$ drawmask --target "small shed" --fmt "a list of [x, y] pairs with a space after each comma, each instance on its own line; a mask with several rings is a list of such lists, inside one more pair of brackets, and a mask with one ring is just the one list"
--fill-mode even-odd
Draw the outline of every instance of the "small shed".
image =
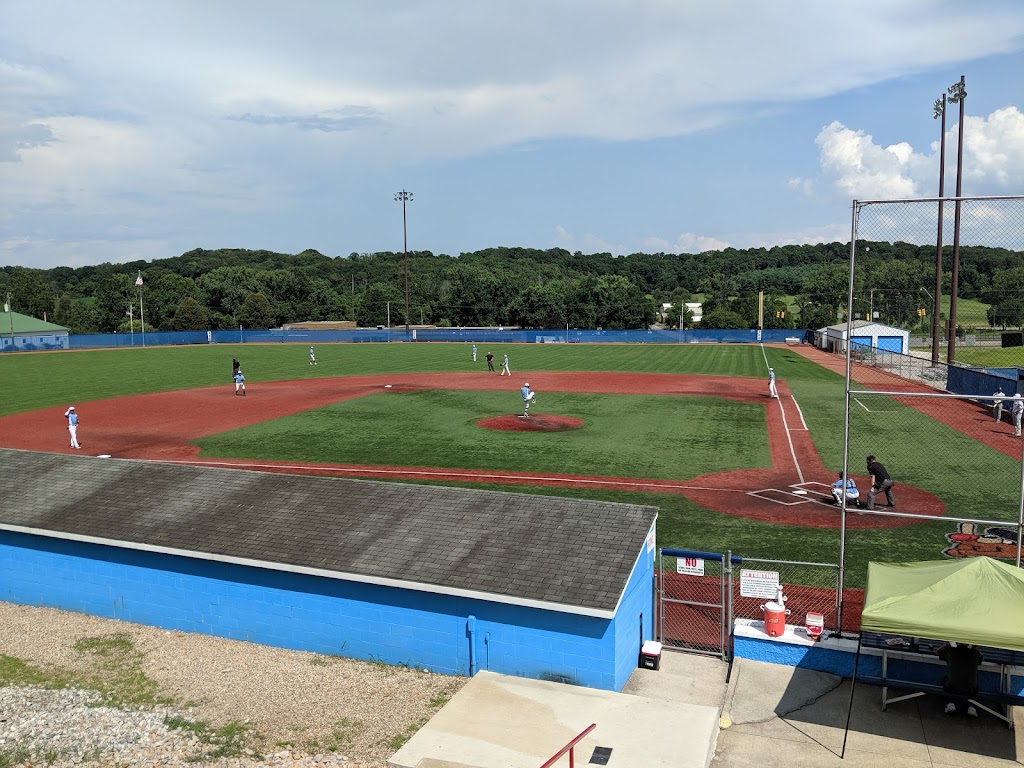
[[0, 316], [0, 352], [68, 349], [68, 328], [26, 315], [8, 310]]
[[0, 449], [0, 458], [10, 482], [0, 509], [0, 599], [288, 648], [471, 676], [480, 670], [620, 691], [638, 664], [642, 642], [653, 638], [654, 572], [656, 508], [534, 495], [199, 467]]
[[830, 352], [846, 352], [847, 331], [852, 327], [851, 339], [855, 350], [859, 348], [863, 349], [872, 348], [877, 351], [891, 352], [898, 354], [907, 354], [909, 350], [909, 331], [876, 322], [856, 319], [850, 326], [845, 322], [819, 329], [817, 333], [819, 347]]

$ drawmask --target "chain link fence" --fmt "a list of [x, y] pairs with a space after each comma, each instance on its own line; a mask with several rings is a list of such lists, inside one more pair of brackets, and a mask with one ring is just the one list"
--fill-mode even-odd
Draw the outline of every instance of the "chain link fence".
[[[1024, 197], [854, 202], [847, 329], [839, 353], [849, 356], [850, 370], [844, 414], [843, 467], [865, 493], [879, 477], [868, 469], [870, 455], [894, 483], [890, 500], [880, 491], [874, 498], [874, 510], [848, 510], [846, 515], [872, 515], [870, 526], [844, 526], [841, 547], [844, 587], [859, 590], [866, 585], [866, 563], [988, 556], [1019, 564], [1024, 516], [1024, 471], [1021, 440], [1009, 415], [1012, 395], [1024, 391], [1024, 342], [1019, 329], [1024, 320], [1024, 285], [1014, 283], [1024, 275]], [[901, 335], [906, 340], [898, 352], [884, 348]], [[936, 288], [940, 317], [935, 321]]]

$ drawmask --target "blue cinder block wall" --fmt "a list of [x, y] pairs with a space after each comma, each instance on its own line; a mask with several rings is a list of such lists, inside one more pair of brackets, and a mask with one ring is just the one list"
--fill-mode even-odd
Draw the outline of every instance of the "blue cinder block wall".
[[218, 562], [0, 530], [0, 599], [17, 604], [52, 607], [165, 628], [206, 634], [286, 648], [419, 667], [446, 674], [468, 675], [484, 668], [509, 675], [555, 680], [610, 690], [620, 690], [636, 664], [639, 647], [638, 616], [641, 608], [648, 626], [653, 584], [652, 564], [640, 556], [620, 611], [623, 622], [513, 605]]
[[654, 638], [654, 562], [655, 550], [645, 548], [639, 555], [616, 614], [615, 625], [615, 681], [612, 689], [619, 691], [624, 687], [633, 671], [637, 668], [642, 641]]

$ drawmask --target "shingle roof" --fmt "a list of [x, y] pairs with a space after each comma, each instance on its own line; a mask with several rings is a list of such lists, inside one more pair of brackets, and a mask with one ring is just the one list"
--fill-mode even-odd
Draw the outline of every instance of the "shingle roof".
[[456, 594], [596, 616], [612, 616], [657, 515], [655, 507], [509, 493], [219, 469], [0, 449], [0, 461], [8, 478], [0, 518], [0, 528], [198, 557], [450, 594]]
[[50, 334], [69, 331], [66, 327], [58, 325], [16, 312], [4, 312], [0, 318], [0, 331], [5, 330], [9, 333], [13, 324], [13, 334]]

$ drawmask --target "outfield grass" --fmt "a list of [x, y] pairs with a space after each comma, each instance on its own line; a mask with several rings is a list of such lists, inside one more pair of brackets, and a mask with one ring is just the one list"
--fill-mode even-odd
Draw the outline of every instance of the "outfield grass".
[[[342, 402], [316, 411], [199, 441], [205, 452], [249, 458], [536, 471], [681, 479], [723, 469], [767, 465], [762, 406], [698, 397], [599, 396], [541, 393], [541, 410], [584, 418], [586, 428], [566, 433], [493, 433], [470, 426], [478, 417], [511, 412], [519, 405], [512, 392], [395, 393]], [[483, 370], [483, 353], [509, 354], [513, 371], [613, 371], [692, 374], [765, 378], [766, 360], [795, 395], [825, 466], [837, 472], [843, 459], [844, 378], [808, 361], [791, 348], [762, 348], [756, 345], [478, 345], [479, 363], [471, 363], [469, 343], [317, 344], [318, 367], [308, 366], [308, 345], [228, 345], [9, 355], [0, 356], [0, 414], [134, 394], [227, 383], [232, 356], [238, 358], [250, 382], [368, 374]], [[1020, 464], [898, 403], [877, 403], [868, 411], [855, 407], [851, 414], [851, 468], [862, 476], [864, 454], [877, 453], [900, 483], [914, 484], [944, 499], [950, 514], [1009, 520], [1019, 501]], [[838, 531], [765, 524], [711, 512], [678, 495], [548, 488], [516, 488], [520, 492], [602, 499], [659, 506], [659, 545], [736, 553], [748, 556], [834, 563], [838, 558]], [[853, 580], [867, 560], [937, 559], [955, 525], [937, 522], [895, 529], [851, 532], [848, 542], [848, 565]]]
[[965, 347], [956, 348], [956, 361], [973, 366], [990, 368], [1015, 367], [1024, 368], [1024, 347], [1010, 347], [1006, 348], [994, 347]]
[[[484, 354], [493, 350], [498, 360], [507, 352], [513, 373], [527, 371], [611, 371], [765, 377], [765, 354], [758, 345], [681, 345], [665, 344], [637, 345], [529, 344], [478, 345], [478, 363], [472, 363], [469, 343], [394, 343], [390, 344], [317, 344], [318, 366], [308, 365], [308, 345], [274, 344], [208, 345], [0, 355], [0, 379], [4, 396], [0, 400], [0, 415], [99, 399], [223, 384], [230, 380], [232, 358], [238, 358], [248, 382], [391, 373], [485, 371]], [[804, 377], [814, 377], [820, 368], [785, 350], [769, 349], [766, 354], [781, 378], [787, 376], [787, 365], [799, 366]]]
[[542, 393], [533, 409], [583, 419], [583, 428], [555, 433], [493, 431], [476, 426], [477, 419], [508, 414], [519, 402], [518, 393], [438, 390], [372, 395], [197, 440], [204, 457], [252, 458], [265, 460], [414, 466], [685, 480], [702, 474], [740, 468], [772, 466], [762, 405], [708, 397], [658, 397], [652, 396]]

